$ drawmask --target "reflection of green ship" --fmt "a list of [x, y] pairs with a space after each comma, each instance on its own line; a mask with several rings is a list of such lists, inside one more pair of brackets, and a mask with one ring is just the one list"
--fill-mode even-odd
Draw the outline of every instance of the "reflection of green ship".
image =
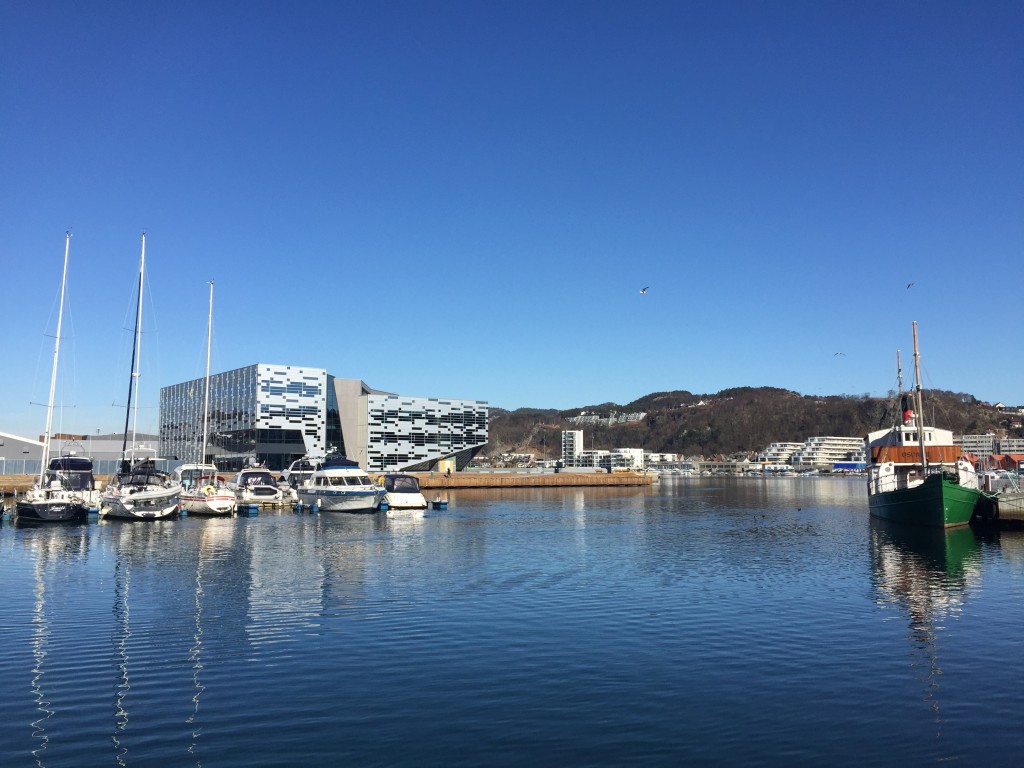
[[980, 546], [974, 531], [966, 526], [946, 531], [903, 524], [879, 519], [871, 522], [873, 546], [877, 554], [888, 553], [889, 558], [895, 557], [901, 564], [902, 577], [899, 582], [906, 588], [910, 586], [906, 579], [908, 575], [928, 579], [940, 578], [947, 587], [951, 584], [962, 584], [963, 579], [975, 560]]
[[880, 607], [893, 606], [905, 613], [908, 620], [908, 637], [912, 652], [910, 669], [923, 685], [922, 699], [933, 712], [937, 739], [943, 735], [944, 721], [940, 708], [942, 669], [940, 662], [940, 638], [948, 622], [960, 614], [972, 586], [979, 583], [981, 570], [980, 543], [973, 529], [965, 526], [948, 530], [899, 524], [876, 518], [870, 521], [870, 543], [874, 581]]

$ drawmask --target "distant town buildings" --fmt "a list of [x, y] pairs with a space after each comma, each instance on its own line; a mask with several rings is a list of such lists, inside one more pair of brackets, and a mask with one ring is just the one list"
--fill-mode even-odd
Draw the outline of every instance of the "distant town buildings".
[[646, 412], [620, 413], [613, 411], [606, 415], [600, 415], [583, 411], [577, 416], [571, 417], [567, 420], [572, 423], [580, 425], [593, 424], [598, 424], [607, 426], [615, 424], [635, 422], [643, 420], [646, 416]]

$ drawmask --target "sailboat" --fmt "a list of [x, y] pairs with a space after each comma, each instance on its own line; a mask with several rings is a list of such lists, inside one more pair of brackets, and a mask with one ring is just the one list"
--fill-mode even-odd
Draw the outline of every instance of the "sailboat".
[[[134, 448], [137, 422], [139, 366], [141, 341], [142, 300], [144, 284], [145, 262], [145, 233], [143, 233], [139, 277], [139, 288], [128, 400], [122, 449], [121, 468], [115, 480], [109, 485], [100, 498], [100, 513], [105, 517], [133, 520], [153, 520], [173, 517], [178, 514], [180, 486], [172, 481], [168, 475], [157, 470], [151, 459], [135, 461]], [[133, 393], [135, 401], [134, 420], [132, 424], [132, 450], [130, 459], [127, 449], [128, 424], [132, 411]]]
[[53, 359], [46, 425], [43, 442], [39, 477], [35, 485], [21, 498], [16, 502], [15, 518], [20, 521], [51, 522], [81, 522], [87, 519], [88, 509], [82, 494], [73, 490], [65, 468], [59, 463], [49, 462], [52, 423], [66, 282], [71, 232], [66, 232], [66, 242], [57, 328]]
[[913, 327], [915, 378], [913, 408], [908, 401], [900, 410], [901, 422], [888, 429], [869, 433], [865, 439], [868, 462], [868, 497], [870, 514], [877, 518], [914, 525], [936, 528], [946, 528], [968, 524], [983, 497], [975, 468], [962, 454], [961, 448], [954, 444], [952, 431], [924, 425], [917, 328], [915, 321]]
[[190, 514], [203, 515], [226, 515], [236, 511], [237, 501], [234, 491], [226, 487], [215, 465], [210, 463], [205, 463], [208, 433], [209, 402], [210, 353], [212, 333], [213, 293], [214, 284], [211, 279], [210, 285], [204, 400], [201, 446], [198, 458], [199, 464], [184, 464], [175, 471], [175, 479], [181, 483], [182, 491], [180, 497], [180, 506]]

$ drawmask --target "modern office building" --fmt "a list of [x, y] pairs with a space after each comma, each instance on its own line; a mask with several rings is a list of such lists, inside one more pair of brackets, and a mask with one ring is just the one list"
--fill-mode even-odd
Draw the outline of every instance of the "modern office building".
[[[345, 455], [369, 471], [427, 471], [440, 468], [462, 469], [487, 443], [488, 409], [485, 401], [413, 397], [373, 390], [360, 380], [336, 378], [321, 368], [263, 364], [256, 364], [211, 376], [205, 461], [212, 461], [225, 471], [239, 468], [254, 458], [277, 472], [303, 456]], [[162, 388], [160, 399], [160, 455], [183, 461], [198, 461], [201, 453], [205, 379], [198, 379]]]

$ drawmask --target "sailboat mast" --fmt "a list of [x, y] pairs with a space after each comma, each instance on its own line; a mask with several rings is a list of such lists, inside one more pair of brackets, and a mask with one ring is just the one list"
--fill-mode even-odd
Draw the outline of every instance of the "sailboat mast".
[[39, 479], [39, 484], [42, 488], [45, 478], [45, 473], [48, 462], [50, 445], [56, 381], [58, 368], [59, 349], [62, 325], [62, 319], [69, 255], [70, 231], [66, 231], [66, 243], [63, 270], [57, 327], [53, 358], [46, 425], [43, 442], [42, 457]]
[[139, 284], [139, 301], [137, 307], [135, 344], [136, 352], [134, 356], [135, 362], [133, 373], [133, 379], [135, 391], [135, 399], [132, 428], [132, 457], [133, 463], [135, 457], [137, 426], [138, 400], [138, 391], [141, 362], [141, 333], [142, 311], [142, 298], [144, 287], [145, 255], [145, 231], [142, 235]]
[[914, 320], [913, 325], [914, 355], [915, 373], [915, 406], [917, 413], [916, 421], [919, 444], [920, 448], [922, 471], [928, 468], [925, 443], [923, 415], [922, 393], [917, 330], [917, 324]]
[[[132, 411], [132, 403], [136, 380], [136, 362], [140, 329], [142, 307], [143, 275], [145, 243], [145, 235], [143, 231], [142, 240], [142, 265], [140, 269], [137, 302], [135, 334], [133, 338], [133, 344], [129, 385], [122, 445], [121, 472], [125, 472], [128, 468], [126, 464], [128, 427]], [[134, 458], [135, 439], [133, 430], [132, 457]]]
[[208, 326], [206, 360], [204, 402], [202, 444], [202, 448], [198, 463], [205, 463], [205, 455], [207, 444], [208, 428], [209, 396], [210, 355], [212, 332], [213, 290], [214, 286], [214, 281], [210, 281]]

